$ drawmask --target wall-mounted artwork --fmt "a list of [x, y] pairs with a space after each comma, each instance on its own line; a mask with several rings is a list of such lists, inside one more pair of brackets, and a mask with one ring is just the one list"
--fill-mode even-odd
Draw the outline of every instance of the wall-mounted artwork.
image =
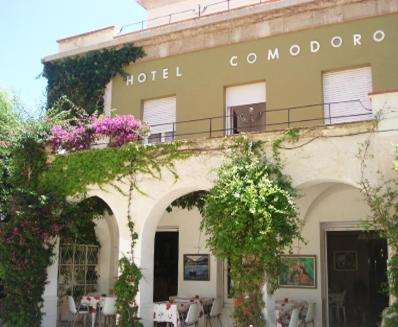
[[334, 270], [337, 271], [357, 271], [358, 267], [357, 251], [348, 251], [340, 250], [338, 251], [334, 251], [333, 254]]
[[209, 262], [209, 254], [185, 254], [183, 259], [184, 263], [184, 280], [191, 281], [210, 281]]
[[280, 287], [293, 288], [317, 288], [316, 277], [316, 255], [288, 255], [282, 257], [282, 263], [283, 261], [282, 270], [279, 279]]

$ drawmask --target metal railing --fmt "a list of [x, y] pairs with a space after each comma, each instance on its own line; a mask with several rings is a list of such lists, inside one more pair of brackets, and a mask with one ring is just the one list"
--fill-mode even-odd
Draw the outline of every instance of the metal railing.
[[[150, 130], [154, 131], [153, 134], [160, 134], [159, 130], [170, 134], [166, 141], [160, 137], [158, 141], [154, 137], [149, 143], [159, 143], [177, 139], [187, 139], [195, 137], [207, 137], [209, 138], [242, 133], [256, 133], [295, 127], [303, 127], [311, 125], [330, 125], [338, 123], [360, 121], [374, 119], [372, 109], [367, 107], [359, 100], [349, 100], [339, 102], [321, 103], [306, 105], [258, 111], [255, 112], [261, 115], [264, 122], [257, 123], [255, 120], [250, 119], [250, 112], [243, 114], [249, 117], [246, 121], [246, 126], [235, 126], [233, 120], [236, 115], [232, 114], [188, 120], [178, 121], [159, 124], [149, 126]], [[348, 110], [353, 113], [347, 113]]]
[[[198, 7], [175, 12], [169, 14], [156, 17], [149, 19], [139, 21], [129, 24], [123, 25], [119, 30], [118, 34], [141, 31], [147, 28], [153, 27], [157, 27], [171, 24], [183, 20], [177, 18], [183, 16], [184, 16], [184, 19], [192, 19], [224, 11], [228, 11], [232, 9], [241, 8], [257, 4], [280, 1], [282, 0], [252, 0], [250, 4], [236, 5], [243, 0], [222, 0], [216, 2], [205, 5], [198, 5]], [[211, 11], [211, 9], [218, 6], [221, 9], [217, 10]], [[126, 28], [128, 31], [126, 32]]]

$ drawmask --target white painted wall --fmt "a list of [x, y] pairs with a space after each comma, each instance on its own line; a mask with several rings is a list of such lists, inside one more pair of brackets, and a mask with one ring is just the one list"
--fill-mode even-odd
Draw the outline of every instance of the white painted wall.
[[[304, 193], [302, 199], [298, 201], [305, 224], [302, 230], [302, 235], [307, 244], [296, 242], [294, 246], [294, 254], [316, 255], [317, 265], [317, 289], [297, 289], [281, 288], [276, 293], [276, 299], [281, 299], [288, 298], [294, 300], [303, 300], [316, 303], [315, 326], [322, 326], [322, 302], [326, 303], [326, 299], [322, 297], [322, 280], [321, 269], [322, 263], [321, 256], [323, 255], [321, 244], [321, 228], [320, 224], [323, 222], [358, 222], [367, 218], [369, 213], [368, 209], [358, 189], [347, 185], [335, 183], [323, 183], [300, 190]], [[305, 203], [310, 197], [310, 206], [306, 208]]]
[[[183, 276], [183, 254], [211, 254], [209, 249], [206, 247], [205, 236], [200, 230], [201, 215], [197, 209], [194, 209], [190, 211], [177, 208], [174, 208], [171, 213], [164, 213], [159, 224], [159, 228], [172, 226], [178, 228], [179, 232], [179, 252], [178, 295], [183, 296], [193, 296], [198, 295], [206, 297], [216, 297], [217, 293], [217, 261], [214, 255], [210, 255], [210, 281], [184, 281]], [[222, 283], [222, 280], [218, 282]]]
[[119, 238], [118, 231], [114, 216], [106, 214], [103, 218], [96, 221], [95, 231], [101, 246], [99, 251], [97, 271], [98, 275], [97, 286], [97, 292], [104, 294], [112, 294], [112, 289], [117, 277], [118, 268]]
[[[322, 292], [321, 263], [319, 259], [321, 254], [321, 222], [357, 222], [367, 217], [367, 208], [357, 189], [361, 177], [360, 162], [356, 156], [361, 144], [369, 140], [371, 145], [368, 152], [375, 155], [367, 160], [366, 177], [374, 184], [380, 183], [380, 178], [376, 171], [381, 171], [387, 179], [393, 175], [392, 162], [395, 155], [395, 149], [393, 145], [398, 143], [398, 126], [388, 124], [396, 115], [398, 103], [398, 92], [391, 92], [384, 95], [379, 95], [373, 103], [374, 113], [387, 106], [391, 115], [386, 116], [374, 133], [368, 132], [372, 125], [368, 123], [361, 123], [313, 128], [303, 130], [299, 142], [282, 151], [282, 157], [285, 164], [285, 172], [291, 176], [294, 184], [301, 190], [301, 197], [298, 202], [301, 216], [304, 221], [303, 235], [308, 243], [297, 246], [294, 252], [302, 254], [316, 254], [318, 258], [318, 288], [313, 290], [284, 289], [278, 291], [277, 297], [299, 298], [317, 303], [316, 325], [320, 327], [322, 320]], [[152, 326], [153, 266], [154, 242], [155, 234], [159, 224], [177, 224], [197, 243], [198, 217], [197, 213], [184, 214], [183, 210], [169, 215], [165, 214], [165, 210], [170, 203], [181, 196], [194, 191], [211, 189], [216, 177], [216, 170], [223, 161], [223, 154], [218, 150], [202, 152], [187, 159], [176, 163], [177, 180], [170, 173], [163, 169], [162, 179], [158, 180], [148, 176], [137, 176], [137, 182], [141, 190], [147, 195], [134, 191], [131, 212], [139, 238], [135, 248], [134, 257], [135, 261], [142, 270], [143, 278], [140, 283], [140, 293], [137, 299], [145, 326]], [[130, 237], [127, 225], [127, 212], [128, 198], [110, 186], [100, 190], [94, 186], [89, 194], [100, 196], [112, 209], [119, 232], [119, 258], [130, 249]], [[196, 146], [206, 148], [218, 148], [222, 141], [218, 139], [200, 140]], [[275, 133], [263, 133], [254, 138], [268, 141], [277, 136]], [[181, 246], [188, 250], [193, 249], [191, 240], [181, 240]], [[183, 217], [195, 216], [194, 223], [188, 225]], [[190, 285], [182, 282], [180, 291], [188, 292]], [[129, 184], [117, 183], [126, 192]], [[202, 285], [203, 293], [210, 292], [210, 288]], [[213, 259], [211, 268], [212, 280], [215, 265]], [[229, 326], [228, 317], [224, 315], [225, 326]], [[51, 307], [46, 305], [45, 312], [51, 313]], [[49, 274], [50, 282], [56, 278], [54, 274]], [[231, 306], [227, 305], [224, 312], [231, 311]], [[47, 286], [50, 290], [52, 283]]]
[[52, 327], [56, 326], [57, 318], [57, 307], [58, 303], [57, 292], [58, 270], [58, 263], [59, 243], [59, 239], [57, 239], [54, 249], [54, 259], [52, 265], [47, 268], [47, 278], [48, 282], [46, 285], [43, 296], [43, 309], [42, 311], [44, 314], [42, 321], [42, 327]]

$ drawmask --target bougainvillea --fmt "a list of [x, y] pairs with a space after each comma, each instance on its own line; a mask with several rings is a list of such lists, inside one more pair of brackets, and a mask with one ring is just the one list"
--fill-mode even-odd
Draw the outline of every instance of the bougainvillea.
[[108, 145], [112, 147], [119, 147], [127, 143], [135, 141], [146, 134], [146, 130], [145, 126], [131, 115], [118, 116], [107, 118], [101, 116], [93, 115], [88, 118], [80, 119], [74, 125], [64, 126], [55, 126], [51, 128], [50, 133], [49, 140], [54, 151], [58, 151], [61, 149], [69, 151], [77, 151], [90, 148], [96, 142], [104, 142], [104, 137], [108, 138]]

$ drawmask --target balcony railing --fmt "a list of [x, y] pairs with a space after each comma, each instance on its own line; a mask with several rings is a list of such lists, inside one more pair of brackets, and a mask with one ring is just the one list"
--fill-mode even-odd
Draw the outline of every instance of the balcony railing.
[[[254, 114], [260, 115], [262, 119], [256, 119], [250, 116], [250, 110], [241, 117], [242, 114], [236, 115], [230, 114], [226, 115], [179, 121], [159, 124], [149, 126], [150, 130], [155, 131], [146, 141], [152, 143], [159, 143], [166, 142], [177, 139], [190, 139], [200, 137], [221, 137], [227, 135], [233, 135], [241, 133], [256, 133], [280, 130], [288, 128], [328, 125], [340, 123], [370, 120], [374, 118], [371, 108], [366, 107], [359, 99], [339, 102], [323, 103], [258, 111]], [[243, 124], [239, 125], [233, 119], [240, 119]], [[260, 124], [257, 120], [261, 120]]]
[[120, 29], [118, 35], [134, 32], [141, 31], [148, 28], [168, 25], [182, 20], [198, 18], [212, 14], [227, 11], [234, 9], [241, 8], [257, 4], [280, 1], [282, 0], [252, 0], [248, 2], [240, 0], [222, 0], [210, 3], [206, 5], [198, 5], [197, 7], [175, 12], [145, 20], [138, 21], [130, 24], [123, 25]]

